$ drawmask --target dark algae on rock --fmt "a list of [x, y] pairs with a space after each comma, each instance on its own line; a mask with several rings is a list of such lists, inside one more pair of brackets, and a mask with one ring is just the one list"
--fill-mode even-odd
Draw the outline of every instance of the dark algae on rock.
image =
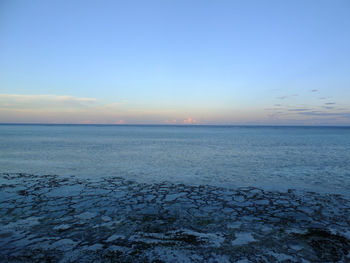
[[337, 234], [332, 234], [329, 230], [325, 229], [315, 228], [309, 228], [306, 233], [302, 234], [296, 234], [299, 238], [307, 242], [309, 246], [310, 246], [314, 249], [315, 253], [321, 261], [326, 262], [337, 262], [341, 261], [344, 255], [348, 255], [350, 252], [350, 240], [349, 240], [342, 236]]
[[0, 262], [241, 262], [350, 262], [350, 225], [349, 200], [342, 196], [290, 190], [286, 192], [268, 191], [252, 187], [245, 187], [233, 189], [203, 185], [198, 186], [168, 183], [168, 182], [152, 184], [138, 183], [117, 177], [109, 177], [93, 180], [52, 175], [10, 174], [5, 173], [0, 175], [0, 212], [1, 216], [0, 241]]

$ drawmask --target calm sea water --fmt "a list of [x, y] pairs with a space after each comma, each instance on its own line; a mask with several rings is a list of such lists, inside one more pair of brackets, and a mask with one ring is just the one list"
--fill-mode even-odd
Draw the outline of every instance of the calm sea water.
[[350, 128], [340, 127], [244, 127], [222, 126], [102, 126], [80, 125], [0, 125], [0, 172], [21, 172], [39, 174], [73, 175], [80, 177], [96, 178], [108, 176], [119, 176], [142, 182], [152, 182], [167, 181], [190, 184], [206, 184], [232, 187], [241, 186], [255, 186], [280, 189], [293, 188], [347, 194], [350, 190]]

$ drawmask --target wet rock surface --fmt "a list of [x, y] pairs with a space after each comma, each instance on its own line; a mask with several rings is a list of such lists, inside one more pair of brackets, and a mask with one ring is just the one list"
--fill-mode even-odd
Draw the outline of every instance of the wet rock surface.
[[229, 189], [210, 186], [194, 186], [168, 183], [150, 184], [141, 184], [116, 177], [110, 177], [97, 180], [89, 180], [51, 175], [41, 176], [25, 174], [0, 174], [0, 212], [1, 216], [0, 239], [0, 262], [7, 262], [254, 262], [350, 262], [350, 201], [339, 195], [328, 195], [290, 190], [286, 192], [268, 191], [251, 187], [247, 188]]

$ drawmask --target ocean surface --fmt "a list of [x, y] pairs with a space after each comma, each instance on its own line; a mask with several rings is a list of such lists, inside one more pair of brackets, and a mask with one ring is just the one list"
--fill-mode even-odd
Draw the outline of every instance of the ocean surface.
[[55, 174], [65, 176], [72, 176], [92, 179], [111, 176], [117, 176], [141, 182], [155, 183], [166, 181], [188, 184], [201, 184], [230, 187], [251, 186], [284, 190], [290, 188], [312, 191], [350, 195], [350, 127], [266, 127], [244, 126], [182, 126], [104, 125], [4, 125], [0, 126], [0, 173]]

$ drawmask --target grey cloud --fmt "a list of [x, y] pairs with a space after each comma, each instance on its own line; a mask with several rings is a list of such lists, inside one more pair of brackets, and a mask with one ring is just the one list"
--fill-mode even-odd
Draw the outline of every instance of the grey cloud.
[[333, 105], [337, 103], [334, 102], [328, 102], [324, 104], [328, 105]]
[[281, 96], [276, 98], [279, 99], [283, 100], [289, 97], [287, 96]]
[[341, 117], [350, 119], [350, 112], [344, 112], [340, 113], [335, 112], [329, 113], [331, 112], [314, 111], [310, 111], [306, 112], [301, 112], [298, 114], [310, 116], [327, 117]]
[[318, 92], [318, 89], [314, 89], [312, 90], [310, 91], [312, 92]]
[[309, 111], [312, 109], [304, 108], [297, 108], [293, 109], [289, 109], [288, 111], [293, 111], [300, 112]]
[[286, 108], [278, 107], [276, 108], [265, 108], [264, 110], [274, 111], [279, 110], [283, 110]]
[[295, 97], [300, 95], [298, 94], [294, 94], [290, 95], [286, 95], [277, 97], [275, 98], [283, 100], [290, 97]]

